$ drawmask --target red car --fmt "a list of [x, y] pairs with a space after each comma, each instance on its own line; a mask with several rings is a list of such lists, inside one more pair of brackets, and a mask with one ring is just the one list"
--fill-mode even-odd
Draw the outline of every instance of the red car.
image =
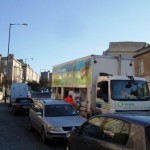
[[13, 103], [12, 103], [11, 107], [11, 111], [14, 115], [22, 113], [28, 114], [29, 112], [29, 110], [33, 103], [33, 99], [29, 98], [16, 98], [15, 102]]

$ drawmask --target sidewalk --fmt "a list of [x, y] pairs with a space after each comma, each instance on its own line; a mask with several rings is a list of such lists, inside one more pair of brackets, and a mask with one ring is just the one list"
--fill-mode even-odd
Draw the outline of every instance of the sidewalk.
[[0, 100], [0, 106], [7, 106], [8, 107], [10, 102], [9, 99], [8, 100], [7, 99], [5, 104], [5, 101], [5, 100]]

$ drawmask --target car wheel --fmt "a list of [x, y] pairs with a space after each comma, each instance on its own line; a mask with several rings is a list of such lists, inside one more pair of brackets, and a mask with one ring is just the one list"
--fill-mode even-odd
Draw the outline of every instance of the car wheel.
[[66, 148], [65, 146], [65, 150], [72, 150], [69, 144], [67, 142]]
[[42, 142], [46, 144], [47, 143], [47, 139], [46, 134], [44, 128], [42, 128], [41, 134]]
[[29, 128], [32, 132], [33, 130], [33, 126], [30, 119], [29, 120]]

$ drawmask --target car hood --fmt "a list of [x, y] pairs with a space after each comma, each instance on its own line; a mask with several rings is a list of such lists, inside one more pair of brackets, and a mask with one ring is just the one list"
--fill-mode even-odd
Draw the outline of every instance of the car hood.
[[86, 119], [80, 116], [64, 116], [62, 117], [45, 117], [45, 119], [44, 120], [49, 124], [52, 126], [61, 126], [65, 127], [66, 125], [66, 127], [71, 126], [79, 126], [86, 121]]

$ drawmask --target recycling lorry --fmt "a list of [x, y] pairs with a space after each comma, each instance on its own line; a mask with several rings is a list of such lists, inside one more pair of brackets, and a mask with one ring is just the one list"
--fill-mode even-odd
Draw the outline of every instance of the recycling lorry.
[[134, 63], [132, 58], [126, 58], [119, 56], [91, 55], [71, 61], [57, 65], [53, 66], [52, 85], [52, 99], [63, 99], [69, 95], [73, 95], [72, 96], [81, 115], [87, 118], [96, 114], [103, 113], [109, 113], [127, 111], [150, 111], [150, 103], [149, 90], [147, 81], [143, 78], [138, 77], [134, 77]]
[[13, 103], [14, 102], [16, 98], [22, 98], [20, 97], [26, 98], [30, 98], [31, 96], [31, 94], [27, 83], [12, 83], [10, 89], [10, 106], [12, 102]]

